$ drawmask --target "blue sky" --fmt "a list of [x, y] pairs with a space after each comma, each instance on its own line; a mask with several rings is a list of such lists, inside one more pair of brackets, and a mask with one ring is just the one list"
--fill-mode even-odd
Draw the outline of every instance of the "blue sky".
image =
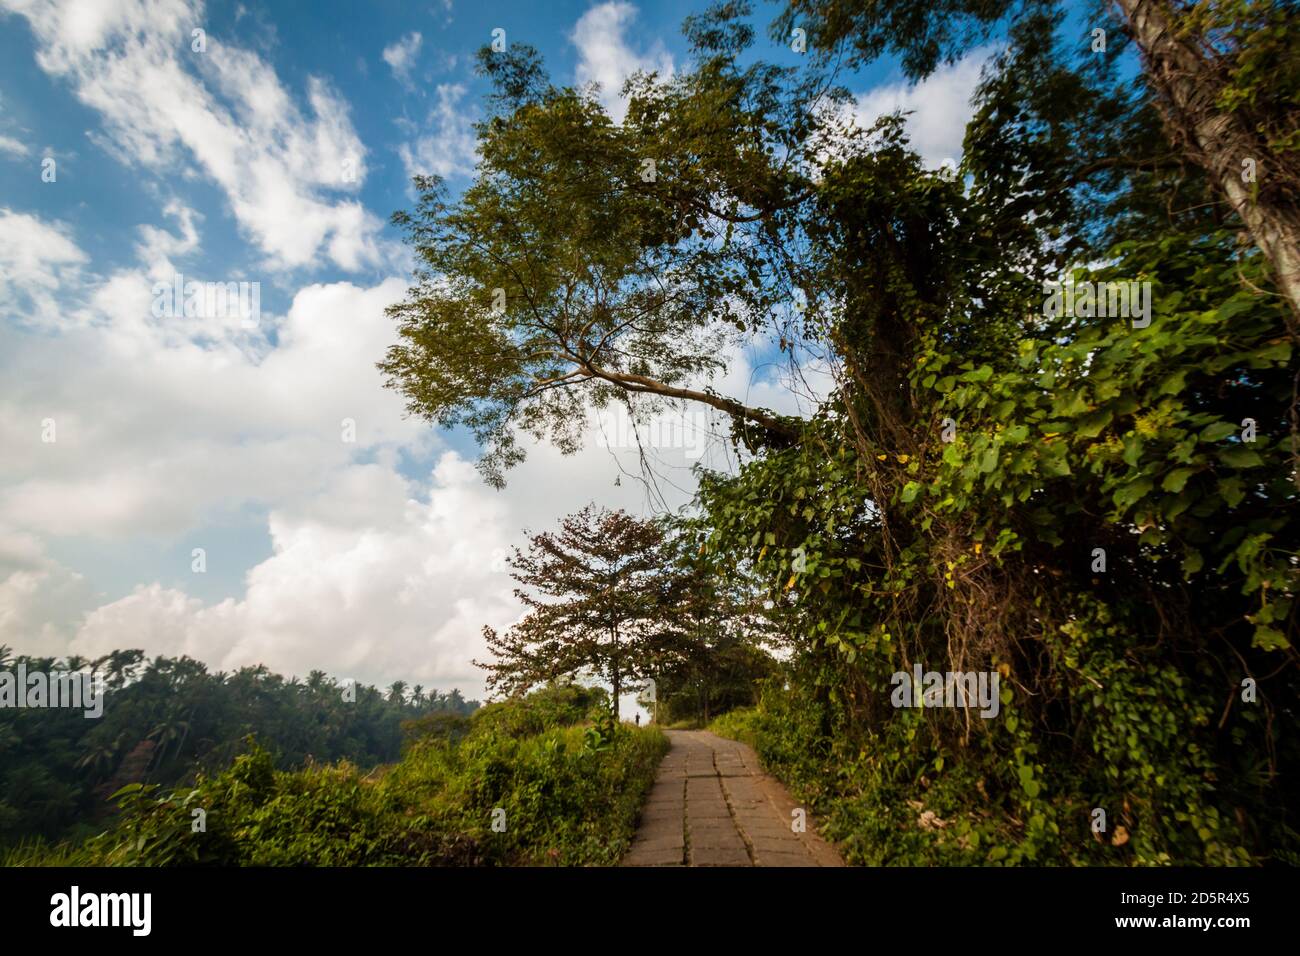
[[[634, 69], [688, 69], [679, 23], [703, 3], [395, 3], [240, 3], [191, 0], [0, 0], [0, 446], [0, 641], [25, 652], [98, 654], [119, 646], [194, 656], [223, 669], [260, 662], [289, 674], [316, 668], [369, 681], [405, 680], [480, 693], [481, 626], [507, 626], [519, 613], [500, 559], [505, 549], [590, 501], [647, 513], [655, 505], [635, 481], [614, 481], [632, 453], [605, 438], [569, 459], [537, 447], [503, 493], [486, 488], [473, 470], [474, 446], [405, 417], [373, 367], [394, 335], [382, 309], [403, 295], [409, 273], [407, 255], [387, 217], [408, 203], [411, 172], [437, 172], [461, 189], [474, 171], [472, 124], [479, 116], [483, 84], [472, 72], [472, 55], [496, 30], [540, 48], [556, 83], [603, 82], [599, 97], [617, 117], [620, 81]], [[931, 165], [960, 155], [960, 136], [985, 48], [914, 89], [886, 61], [849, 80], [865, 120], [898, 107], [914, 108], [913, 143]], [[258, 283], [260, 314], [251, 328], [227, 309], [159, 315], [154, 288], [179, 272], [192, 281]], [[783, 411], [797, 409], [801, 397], [762, 369], [754, 354], [737, 353], [719, 386]], [[669, 446], [661, 454], [675, 504], [689, 497], [694, 456]], [[759, 52], [789, 63], [798, 58], [763, 34]], [[204, 29], [205, 48], [193, 50], [193, 30]], [[776, 8], [756, 18], [764, 30]]]

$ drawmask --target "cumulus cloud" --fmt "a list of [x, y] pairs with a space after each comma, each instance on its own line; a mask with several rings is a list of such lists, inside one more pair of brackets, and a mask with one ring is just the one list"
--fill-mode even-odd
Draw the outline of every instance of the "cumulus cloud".
[[263, 58], [208, 33], [204, 51], [192, 49], [192, 30], [206, 21], [199, 0], [119, 0], [94, 4], [71, 0], [0, 0], [0, 7], [26, 18], [37, 40], [37, 62], [46, 73], [68, 80], [80, 101], [100, 113], [104, 127], [93, 138], [123, 161], [166, 174], [186, 160], [221, 187], [237, 222], [277, 268], [313, 264], [322, 253], [337, 266], [351, 271], [383, 260], [386, 254], [377, 237], [382, 222], [356, 201], [330, 194], [355, 190], [363, 179], [365, 150], [352, 127], [347, 106], [319, 76], [308, 79], [306, 112], [296, 102]]
[[163, 208], [164, 215], [176, 221], [179, 233], [175, 234], [154, 225], [142, 225], [139, 229], [140, 239], [136, 247], [136, 255], [152, 279], [169, 280], [177, 269], [172, 258], [187, 256], [196, 250], [199, 244], [197, 224], [203, 217], [192, 209], [175, 200], [171, 200]]
[[467, 89], [461, 84], [440, 84], [436, 89], [436, 101], [427, 118], [426, 125], [431, 130], [429, 134], [417, 137], [414, 142], [401, 144], [398, 151], [408, 178], [420, 174], [448, 177], [472, 175], [477, 161], [477, 143], [473, 128], [473, 113], [461, 104]]
[[21, 322], [49, 327], [62, 323], [63, 316], [58, 294], [62, 287], [75, 287], [80, 280], [82, 267], [87, 263], [87, 256], [77, 245], [67, 227], [57, 223], [47, 223], [36, 217], [0, 207], [0, 316]]
[[[483, 658], [482, 626], [507, 627], [521, 616], [504, 559], [510, 548], [523, 543], [525, 527], [534, 531], [552, 527], [559, 516], [595, 500], [638, 513], [648, 511], [643, 493], [632, 481], [616, 488], [606, 453], [594, 448], [569, 457], [540, 445], [531, 459], [513, 474], [506, 494], [488, 488], [470, 462], [452, 450], [442, 453], [426, 480], [408, 481], [388, 463], [353, 463], [334, 472], [326, 482], [270, 511], [268, 523], [274, 554], [248, 570], [244, 595], [211, 604], [155, 581], [107, 603], [95, 603], [66, 569], [44, 566], [41, 574], [27, 569], [0, 581], [0, 639], [26, 649], [42, 634], [41, 652], [96, 656], [124, 646], [144, 648], [149, 654], [189, 654], [221, 669], [263, 663], [281, 672], [303, 674], [318, 667], [340, 676], [385, 683], [399, 677], [481, 695], [484, 675], [469, 662]], [[75, 620], [52, 611], [60, 597], [64, 608], [77, 607]]]
[[986, 47], [975, 50], [957, 63], [942, 66], [926, 79], [916, 84], [901, 83], [877, 87], [858, 96], [853, 111], [855, 120], [863, 127], [869, 126], [881, 116], [897, 111], [913, 111], [907, 118], [907, 129], [912, 146], [921, 156], [927, 167], [936, 168], [948, 160], [957, 161], [961, 155], [965, 128], [972, 114], [971, 99], [979, 80], [981, 68], [991, 55], [991, 49]]
[[426, 486], [414, 487], [385, 465], [357, 465], [340, 474], [317, 494], [272, 513], [269, 523], [275, 554], [248, 571], [246, 596], [210, 605], [155, 583], [89, 613], [71, 643], [71, 651], [91, 656], [122, 646], [123, 635], [133, 635], [154, 653], [191, 654], [224, 669], [262, 662], [279, 671], [300, 674], [313, 667], [364, 680], [390, 680], [398, 676], [430, 684], [480, 689], [482, 678], [469, 660], [481, 651], [480, 629], [484, 623], [507, 624], [517, 615], [507, 579], [496, 558], [514, 538], [504, 501], [483, 485], [469, 463], [450, 451], [441, 457]]
[[31, 649], [53, 654], [63, 653], [85, 607], [92, 606], [95, 597], [84, 577], [48, 557], [41, 538], [0, 524], [0, 644], [16, 645], [25, 644]]
[[[430, 440], [427, 428], [403, 418], [401, 398], [384, 388], [376, 367], [392, 337], [392, 327], [383, 310], [405, 293], [405, 280], [393, 278], [368, 289], [344, 283], [310, 285], [297, 293], [285, 315], [270, 328], [219, 335], [203, 317], [152, 316], [150, 278], [140, 271], [117, 273], [89, 293], [83, 322], [63, 327], [59, 336], [33, 334], [13, 326], [0, 326], [0, 373], [7, 385], [0, 407], [0, 516], [0, 522], [37, 534], [106, 536], [144, 532], [173, 533], [200, 523], [215, 512], [247, 502], [271, 506], [312, 491], [331, 473], [360, 455], [389, 447], [415, 447]], [[54, 422], [56, 442], [42, 441], [45, 420]], [[36, 220], [24, 225], [28, 235], [45, 235]], [[346, 441], [347, 421], [355, 429], [355, 442]], [[147, 249], [168, 243], [150, 235]], [[170, 240], [184, 247], [187, 236]]]
[[664, 76], [671, 75], [674, 69], [672, 56], [658, 40], [647, 49], [638, 53], [627, 40], [626, 32], [637, 16], [637, 9], [633, 4], [616, 0], [591, 7], [577, 22], [569, 39], [577, 48], [579, 56], [574, 79], [579, 85], [598, 84], [598, 98], [616, 122], [621, 122], [626, 113], [627, 105], [620, 94], [627, 78], [638, 71], [657, 72]]
[[[657, 436], [644, 435], [661, 478], [650, 491], [633, 477], [641, 469], [637, 448], [601, 441], [594, 429], [584, 450], [566, 457], [547, 444], [532, 446], [527, 461], [509, 474], [505, 492], [489, 489], [463, 455], [443, 450], [428, 476], [411, 482], [396, 470], [394, 456], [381, 450], [372, 462], [323, 454], [311, 422], [334, 418], [348, 401], [317, 415], [326, 387], [347, 387], [368, 359], [364, 342], [330, 316], [367, 313], [392, 292], [320, 286], [300, 292], [286, 320], [283, 364], [252, 370], [226, 383], [188, 362], [159, 384], [152, 374], [136, 375], [137, 385], [118, 379], [114, 412], [122, 418], [111, 436], [86, 437], [83, 453], [80, 438], [103, 428], [89, 413], [73, 428], [70, 460], [27, 463], [52, 481], [64, 469], [69, 487], [38, 486], [39, 494], [9, 498], [0, 515], [0, 575], [0, 640], [27, 649], [94, 656], [125, 645], [168, 654], [187, 653], [222, 669], [262, 662], [281, 672], [303, 674], [314, 668], [367, 681], [413, 680], [481, 695], [483, 674], [468, 662], [483, 657], [482, 626], [507, 627], [521, 616], [503, 559], [509, 548], [591, 501], [643, 515], [689, 501], [695, 482], [681, 444], [653, 446]], [[274, 553], [247, 571], [243, 595], [208, 603], [181, 589], [148, 580], [117, 600], [96, 599], [76, 574], [41, 558], [40, 537], [101, 527], [106, 534], [127, 535], [164, 522], [174, 528], [198, 521], [197, 508], [241, 493], [269, 503], [267, 526]], [[774, 368], [753, 368], [740, 350], [720, 389], [787, 412], [798, 408]], [[289, 432], [282, 445], [261, 438], [253, 409], [269, 416], [268, 428]], [[145, 409], [180, 401], [163, 416], [134, 421]], [[308, 395], [296, 394], [307, 378], [327, 383]], [[6, 541], [13, 555], [8, 578], [3, 575]], [[187, 446], [182, 431], [206, 436]], [[92, 378], [84, 388], [98, 392], [104, 380]], [[249, 435], [247, 450], [235, 438], [241, 429]], [[279, 394], [265, 390], [275, 380], [284, 383]], [[189, 429], [168, 425], [171, 414]], [[727, 467], [724, 454], [709, 464]], [[695, 422], [693, 406], [680, 413]], [[187, 397], [180, 383], [197, 386]]]
[[[630, 479], [615, 487], [613, 456], [631, 457], [629, 449], [602, 449], [594, 445], [567, 457], [545, 444], [534, 447], [527, 462], [511, 473], [505, 493], [487, 487], [471, 462], [452, 450], [441, 454], [427, 479], [410, 482], [386, 462], [348, 464], [310, 492], [288, 499], [270, 512], [268, 523], [274, 554], [248, 571], [244, 596], [208, 604], [180, 589], [152, 582], [115, 601], [84, 605], [76, 625], [59, 630], [58, 652], [96, 656], [124, 646], [141, 647], [151, 654], [189, 654], [221, 669], [263, 663], [277, 671], [302, 675], [316, 667], [340, 676], [385, 683], [397, 678], [483, 694], [483, 673], [470, 662], [485, 657], [482, 626], [507, 627], [522, 616], [503, 557], [531, 531], [552, 529], [559, 517], [594, 501], [643, 515], [654, 510], [643, 487]], [[38, 585], [63, 586], [65, 577], [52, 573], [40, 581], [12, 582], [13, 591], [26, 584], [24, 620], [37, 621], [35, 610], [53, 603]], [[677, 505], [689, 499], [689, 489], [665, 488]], [[7, 596], [0, 584], [0, 608]]]
[[422, 42], [422, 35], [417, 31], [413, 31], [382, 50], [382, 57], [392, 70], [396, 78], [404, 85], [409, 85], [411, 81], [411, 72], [417, 59]]

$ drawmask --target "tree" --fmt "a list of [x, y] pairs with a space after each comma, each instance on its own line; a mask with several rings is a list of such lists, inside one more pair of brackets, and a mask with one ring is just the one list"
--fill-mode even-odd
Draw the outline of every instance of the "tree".
[[725, 412], [750, 444], [787, 443], [797, 438], [797, 423], [708, 388], [708, 380], [726, 367], [722, 357], [762, 329], [784, 338], [773, 322], [792, 322], [794, 300], [784, 267], [789, 237], [813, 193], [808, 160], [830, 91], [797, 86], [793, 70], [737, 66], [741, 38], [714, 34], [702, 20], [689, 32], [698, 49], [711, 52], [699, 70], [664, 80], [642, 75], [630, 80], [631, 101], [625, 122], [616, 125], [590, 93], [551, 86], [533, 50], [518, 44], [508, 53], [481, 52], [480, 67], [495, 83], [494, 115], [478, 126], [479, 171], [473, 184], [453, 203], [437, 178], [416, 177], [417, 207], [394, 215], [420, 265], [406, 300], [390, 308], [400, 338], [380, 365], [388, 385], [404, 394], [410, 412], [445, 427], [467, 426], [486, 448], [479, 467], [494, 485], [523, 457], [516, 431], [551, 440], [566, 453], [579, 447], [587, 411], [618, 400], [637, 416], [670, 401], [698, 402]]
[[[311, 671], [306, 682], [282, 678], [263, 667], [247, 667], [233, 674], [212, 673], [200, 662], [187, 657], [146, 659], [141, 650], [114, 651], [89, 665], [93, 671], [108, 672], [101, 719], [86, 720], [79, 709], [60, 707], [0, 709], [0, 843], [37, 837], [55, 838], [96, 822], [113, 810], [106, 797], [126, 783], [149, 781], [168, 786], [189, 783], [200, 770], [213, 771], [247, 749], [246, 735], [253, 733], [276, 751], [278, 767], [299, 767], [309, 756], [324, 761], [347, 759], [363, 767], [397, 759], [401, 751], [404, 723], [435, 714], [469, 715], [479, 705], [455, 692], [404, 696], [406, 683], [397, 681], [386, 699], [375, 687], [359, 687], [357, 705], [343, 702], [338, 683], [321, 671]], [[29, 672], [73, 671], [88, 665], [85, 659], [72, 655], [62, 661], [14, 654], [0, 645], [0, 668], [24, 665]]]
[[1145, 69], [1158, 98], [1171, 138], [1208, 174], [1272, 265], [1275, 283], [1290, 303], [1292, 335], [1300, 342], [1300, 134], [1300, 53], [1295, 40], [1300, 31], [1300, 7], [1276, 0], [1220, 0], [1192, 5], [1170, 0], [1114, 0], [1142, 52]]
[[[1201, 169], [1270, 263], [1273, 281], [1289, 304], [1288, 327], [1293, 338], [1300, 342], [1300, 95], [1300, 52], [1294, 39], [1300, 31], [1300, 7], [1285, 0], [1112, 0], [1118, 23], [1138, 45], [1146, 79], [1162, 114], [1170, 141]], [[813, 46], [827, 59], [845, 51], [850, 64], [872, 60], [888, 50], [900, 55], [905, 69], [914, 80], [930, 74], [942, 60], [954, 60], [1001, 23], [1041, 25], [1052, 21], [1045, 13], [1057, 4], [1016, 0], [947, 0], [922, 4], [909, 0], [790, 0], [772, 32], [785, 38], [795, 25], [805, 29]]]
[[718, 566], [708, 561], [701, 522], [677, 522], [666, 544], [670, 563], [664, 574], [671, 577], [672, 608], [665, 616], [666, 631], [658, 642], [652, 663], [660, 706], [659, 716], [672, 720], [690, 716], [705, 722], [731, 708], [753, 704], [757, 700], [758, 682], [776, 672], [776, 662], [763, 646], [777, 638], [772, 604], [752, 576], [735, 567]]
[[[1113, 69], [1127, 42], [1122, 33], [1094, 57], [1057, 2], [945, 0], [933, 5], [807, 0], [794, 6], [811, 39], [847, 40], [868, 56], [893, 48], [917, 77], [1005, 22], [1008, 42], [981, 79], [958, 178], [936, 174], [909, 146], [900, 116], [859, 132], [808, 106], [807, 85], [738, 56], [751, 39], [745, 3], [725, 2], [687, 24], [701, 57], [671, 81], [634, 80], [627, 124], [606, 127], [583, 96], [548, 88], [537, 70], [517, 69], [506, 84], [517, 105], [488, 141], [528, 128], [508, 167], [489, 166], [475, 187], [505, 203], [551, 203], [562, 215], [523, 236], [481, 214], [474, 220], [503, 262], [552, 251], [591, 256], [565, 214], [576, 189], [585, 221], [686, 210], [681, 235], [609, 231], [622, 262], [637, 262], [636, 242], [677, 269], [667, 287], [739, 305], [747, 331], [768, 330], [783, 353], [823, 355], [836, 387], [808, 421], [780, 421], [785, 437], [740, 411], [738, 435], [753, 451], [736, 474], [702, 473], [698, 506], [706, 557], [731, 580], [766, 594], [789, 650], [785, 681], [768, 683], [782, 737], [770, 752], [853, 804], [859, 848], [885, 863], [924, 845], [935, 862], [1228, 862], [1298, 858], [1294, 824], [1285, 812], [1300, 751], [1294, 743], [1300, 534], [1288, 424], [1298, 370], [1271, 257], [1236, 240], [1242, 226], [1215, 179], [1159, 120], [1157, 84]], [[435, 307], [412, 299], [394, 372], [416, 410], [473, 409], [491, 383], [428, 318]], [[892, 677], [914, 667], [1000, 678], [997, 719], [959, 707], [899, 708], [890, 696]], [[699, 341], [633, 318], [633, 290], [655, 289], [651, 274], [614, 270], [608, 298], [633, 331], [625, 361], [651, 354], [665, 368], [701, 355]], [[1274, 120], [1298, 78], [1273, 29], [1260, 31], [1266, 55], [1239, 57], [1229, 93], [1254, 90], [1280, 149], [1291, 128]], [[1041, 292], [1062, 274], [1089, 282], [1150, 284], [1144, 317], [1046, 309]], [[607, 163], [585, 147], [557, 148], [566, 102], [632, 158], [650, 149], [670, 159], [648, 185], [606, 175]], [[693, 620], [677, 596], [673, 624], [655, 643], [691, 678]], [[574, 389], [545, 421], [564, 424], [601, 385], [580, 369], [544, 394]], [[1097, 842], [1080, 827], [1082, 809], [1121, 806], [1124, 842]], [[913, 806], [926, 803], [959, 817], [957, 841], [917, 831]], [[1246, 63], [1284, 65], [1276, 93], [1251, 82]], [[512, 651], [544, 677], [552, 660], [521, 636]], [[498, 427], [539, 396], [500, 396]], [[700, 313], [680, 331], [725, 332], [725, 323]], [[774, 307], [798, 287], [808, 300], [792, 319]], [[455, 243], [426, 232], [429, 264]], [[722, 280], [740, 265], [739, 290]]]
[[525, 550], [515, 549], [508, 561], [520, 586], [515, 593], [529, 610], [523, 620], [502, 634], [487, 626], [482, 632], [495, 661], [476, 664], [489, 672], [487, 688], [514, 696], [559, 677], [590, 671], [610, 681], [614, 714], [617, 719], [620, 693], [629, 682], [648, 676], [648, 665], [657, 644], [670, 630], [663, 617], [671, 599], [672, 580], [665, 572], [665, 534], [660, 524], [615, 511], [589, 506], [563, 519], [559, 531], [535, 534]]

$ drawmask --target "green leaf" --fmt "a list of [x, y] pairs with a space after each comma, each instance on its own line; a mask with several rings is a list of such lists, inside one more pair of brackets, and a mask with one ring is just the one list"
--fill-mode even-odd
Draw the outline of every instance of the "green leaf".
[[1114, 493], [1113, 500], [1116, 505], [1122, 508], [1130, 507], [1150, 492], [1154, 484], [1149, 478], [1140, 478], [1127, 483]]
[[1266, 651], [1283, 650], [1290, 647], [1290, 643], [1281, 632], [1267, 625], [1256, 625], [1252, 645]]
[[1177, 468], [1167, 473], [1162, 482], [1161, 489], [1175, 494], [1181, 492], [1190, 476], [1195, 473], [1195, 469], [1189, 468]]
[[1205, 428], [1200, 434], [1200, 439], [1204, 442], [1216, 442], [1221, 440], [1226, 437], [1235, 433], [1237, 426], [1228, 422], [1217, 422]]
[[1190, 493], [1182, 493], [1176, 496], [1166, 500], [1163, 509], [1166, 520], [1172, 521], [1188, 509], [1193, 502], [1196, 496]]
[[1084, 438], [1092, 438], [1099, 434], [1113, 420], [1113, 412], [1108, 408], [1082, 416], [1079, 421], [1075, 431], [1078, 436]]
[[1239, 445], [1221, 451], [1218, 456], [1221, 461], [1234, 468], [1248, 468], [1261, 466], [1263, 462], [1259, 455], [1253, 450]]
[[1245, 495], [1244, 486], [1240, 478], [1231, 477], [1220, 480], [1217, 485], [1219, 493], [1230, 507], [1236, 507], [1243, 499]]

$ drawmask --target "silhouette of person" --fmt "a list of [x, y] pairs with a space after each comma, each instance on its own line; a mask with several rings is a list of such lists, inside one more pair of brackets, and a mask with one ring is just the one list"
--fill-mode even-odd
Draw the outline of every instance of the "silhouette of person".
[[640, 716], [639, 712], [635, 714], [635, 722], [638, 727], [640, 723]]

